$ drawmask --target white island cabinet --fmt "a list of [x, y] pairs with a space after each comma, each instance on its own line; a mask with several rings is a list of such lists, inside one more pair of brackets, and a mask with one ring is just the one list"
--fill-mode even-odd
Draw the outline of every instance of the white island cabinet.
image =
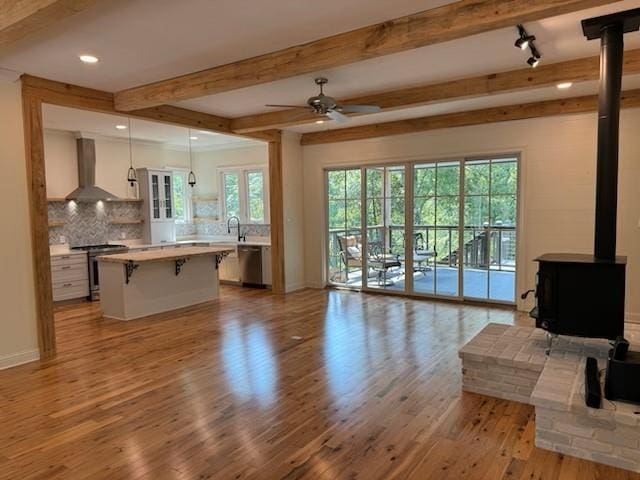
[[227, 247], [185, 247], [176, 249], [133, 252], [98, 257], [101, 294], [101, 308], [105, 317], [123, 320], [130, 320], [177, 309], [218, 299], [219, 293], [219, 284], [218, 269], [221, 260], [234, 250]]

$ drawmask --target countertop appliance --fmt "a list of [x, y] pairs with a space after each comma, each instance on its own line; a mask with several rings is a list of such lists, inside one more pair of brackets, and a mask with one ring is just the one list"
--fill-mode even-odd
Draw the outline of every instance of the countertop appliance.
[[262, 275], [262, 246], [238, 245], [238, 255], [240, 279], [242, 286], [265, 288], [264, 285]]
[[94, 301], [99, 300], [100, 296], [99, 295], [99, 274], [97, 257], [103, 255], [122, 253], [126, 253], [129, 249], [126, 245], [99, 244], [95, 245], [77, 246], [71, 248], [71, 250], [87, 251], [90, 292], [89, 300]]

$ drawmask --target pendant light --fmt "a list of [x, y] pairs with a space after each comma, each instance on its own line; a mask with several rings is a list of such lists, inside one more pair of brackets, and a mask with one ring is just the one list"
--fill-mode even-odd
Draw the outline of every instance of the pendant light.
[[137, 182], [137, 177], [135, 169], [133, 168], [132, 159], [132, 141], [131, 124], [131, 120], [129, 117], [128, 119], [129, 147], [130, 165], [127, 176], [127, 180], [132, 188]]
[[193, 188], [196, 184], [196, 178], [193, 169], [192, 147], [191, 142], [192, 140], [191, 131], [189, 128], [188, 133], [188, 140], [190, 167], [190, 171], [188, 175], [188, 184]]

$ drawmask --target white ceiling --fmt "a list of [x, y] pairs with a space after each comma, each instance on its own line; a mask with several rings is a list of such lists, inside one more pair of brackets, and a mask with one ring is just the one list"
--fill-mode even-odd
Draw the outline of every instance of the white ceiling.
[[[159, 144], [168, 148], [175, 148], [184, 149], [188, 148], [189, 136], [196, 137], [191, 142], [193, 151], [212, 150], [226, 148], [235, 148], [261, 144], [263, 142], [200, 130], [192, 129], [189, 134], [189, 129], [166, 124], [136, 119], [131, 119], [131, 129], [132, 139], [143, 142]], [[43, 108], [43, 124], [46, 129], [68, 131], [89, 136], [93, 135], [112, 138], [129, 139], [129, 128], [122, 130], [117, 129], [116, 125], [130, 126], [127, 117], [94, 112], [45, 104]]]
[[[234, 61], [445, 4], [452, 0], [325, 0], [321, 3], [309, 0], [272, 0], [265, 2], [230, 0], [113, 0], [103, 2], [22, 42], [0, 57], [0, 67], [109, 91], [114, 91]], [[322, 73], [331, 80], [325, 92], [339, 98], [481, 74], [527, 67], [527, 55], [513, 46], [516, 35], [514, 27], [487, 33], [298, 77], [177, 103], [187, 108], [232, 117], [273, 110], [265, 107], [265, 103], [300, 104], [317, 91], [312, 79]], [[585, 40], [581, 33], [580, 20], [605, 13], [640, 7], [640, 0], [625, 0], [610, 5], [530, 23], [525, 27], [538, 38], [537, 45], [547, 63], [598, 54], [599, 42]], [[596, 92], [595, 82], [588, 82], [563, 93], [551, 88], [429, 106], [356, 118], [349, 125], [354, 125], [438, 113]], [[83, 65], [76, 57], [82, 53], [91, 53], [101, 58], [97, 65]], [[625, 49], [640, 48], [640, 33], [625, 36]], [[332, 128], [329, 124], [313, 125], [289, 128], [296, 131], [311, 131]]]
[[[555, 86], [503, 94], [499, 94], [476, 98], [451, 101], [424, 106], [356, 117], [352, 117], [348, 123], [342, 124], [337, 124], [331, 121], [327, 121], [321, 125], [311, 124], [287, 127], [287, 130], [303, 133], [349, 127], [414, 118], [502, 106], [519, 104], [587, 95], [598, 94], [598, 81], [576, 83], [568, 90], [559, 90]], [[640, 88], [640, 75], [623, 77], [623, 89], [635, 89]]]

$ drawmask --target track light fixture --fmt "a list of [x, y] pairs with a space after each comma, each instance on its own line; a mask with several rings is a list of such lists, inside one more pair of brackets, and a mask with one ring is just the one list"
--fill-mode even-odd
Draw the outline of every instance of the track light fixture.
[[527, 63], [533, 68], [538, 66], [540, 62], [541, 56], [534, 43], [536, 37], [528, 34], [523, 25], [519, 24], [517, 26], [518, 34], [519, 36], [514, 45], [521, 50], [526, 50], [528, 47], [532, 55], [528, 58]]
[[531, 56], [527, 61], [528, 64], [533, 68], [537, 67], [539, 64], [540, 59], [534, 56]]
[[539, 65], [541, 56], [535, 45], [531, 44], [530, 43], [531, 56], [527, 61], [528, 64], [533, 68], [537, 67]]
[[527, 34], [526, 30], [524, 28], [520, 23], [517, 27], [519, 34], [519, 38], [516, 40], [515, 45], [518, 49], [524, 50], [529, 47], [530, 43], [535, 40], [535, 36]]

